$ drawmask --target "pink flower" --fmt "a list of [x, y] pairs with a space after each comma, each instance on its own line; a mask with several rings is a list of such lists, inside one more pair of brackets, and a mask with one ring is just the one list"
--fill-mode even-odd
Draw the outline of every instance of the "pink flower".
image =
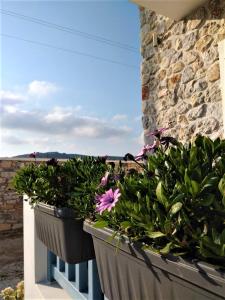
[[114, 191], [111, 189], [107, 191], [102, 195], [101, 196], [97, 195], [95, 199], [96, 199], [97, 203], [98, 202], [96, 206], [96, 211], [100, 213], [100, 215], [107, 209], [109, 213], [114, 206], [115, 206], [119, 199], [119, 198], [121, 195], [119, 188]]
[[160, 138], [161, 134], [165, 131], [169, 129], [170, 128], [159, 128], [161, 129], [157, 129], [152, 132], [151, 132], [145, 135], [148, 136], [154, 136], [158, 138]]
[[103, 187], [107, 185], [108, 182], [109, 172], [106, 172], [104, 177], [102, 177], [100, 185], [101, 186]]
[[158, 141], [153, 141], [155, 142], [151, 145], [145, 145], [137, 155], [135, 158], [135, 160], [141, 160], [145, 158], [146, 158], [146, 154], [149, 152], [152, 152], [153, 151], [158, 147], [159, 143]]

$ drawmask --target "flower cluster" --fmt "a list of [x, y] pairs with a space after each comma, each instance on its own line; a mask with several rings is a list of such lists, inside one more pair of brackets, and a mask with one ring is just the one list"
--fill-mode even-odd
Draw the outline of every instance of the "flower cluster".
[[[100, 195], [96, 195], [95, 199], [96, 203], [96, 212], [102, 215], [102, 214], [106, 209], [109, 213], [118, 201], [120, 196], [121, 196], [120, 189], [114, 187], [114, 192], [112, 188], [111, 188]], [[160, 129], [153, 131], [155, 132], [151, 132], [147, 135], [151, 136], [155, 136], [156, 140], [154, 141], [152, 145], [145, 145], [137, 155], [136, 157], [135, 157], [129, 153], [126, 154], [124, 158], [126, 160], [131, 160], [135, 162], [141, 166], [141, 167], [145, 168], [146, 167], [141, 165], [137, 162], [148, 158], [148, 154], [154, 153], [157, 149], [159, 147], [161, 140], [163, 145], [163, 138], [161, 138], [162, 133], [168, 129], [169, 128], [162, 128]], [[104, 176], [103, 176], [99, 185], [99, 187], [106, 188], [109, 184], [114, 182], [114, 184], [121, 179], [121, 174], [112, 174], [108, 171], [107, 171]], [[153, 175], [152, 171], [147, 173], [150, 174], [149, 178]], [[115, 167], [114, 162], [113, 164], [113, 172]], [[131, 173], [128, 172], [129, 176]]]
[[114, 191], [111, 189], [110, 189], [103, 194], [101, 195], [97, 195], [95, 199], [97, 203], [96, 206], [96, 211], [100, 213], [100, 215], [106, 210], [108, 210], [109, 213], [114, 206], [115, 206], [119, 199], [119, 198], [121, 195], [119, 188], [118, 188]]
[[225, 208], [225, 141], [218, 139], [214, 141], [206, 137], [198, 136], [191, 143], [183, 144], [172, 137], [162, 135], [168, 128], [163, 128], [148, 134], [156, 137], [152, 145], [145, 145], [137, 156], [127, 153], [123, 159], [137, 164], [138, 173], [133, 170], [126, 172], [124, 176], [115, 181], [112, 173], [108, 172], [102, 178], [97, 192], [95, 209], [96, 213], [96, 227], [109, 227], [119, 234], [128, 236], [131, 241], [138, 241], [162, 255], [170, 253], [177, 255], [186, 255], [190, 258], [198, 258], [214, 263], [225, 263], [225, 226], [224, 222]]

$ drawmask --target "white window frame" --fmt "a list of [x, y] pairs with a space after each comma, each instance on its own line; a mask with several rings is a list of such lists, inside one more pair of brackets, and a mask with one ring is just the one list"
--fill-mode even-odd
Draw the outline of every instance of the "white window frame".
[[222, 92], [222, 98], [223, 116], [223, 126], [224, 138], [225, 136], [225, 39], [219, 43], [219, 53], [220, 71], [220, 84]]

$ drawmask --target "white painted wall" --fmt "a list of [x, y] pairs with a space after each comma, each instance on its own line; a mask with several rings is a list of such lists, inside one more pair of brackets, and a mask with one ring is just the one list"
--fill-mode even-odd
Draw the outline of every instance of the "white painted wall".
[[225, 40], [224, 40], [219, 43], [219, 52], [220, 70], [221, 79], [220, 81], [222, 93], [222, 97], [223, 113], [223, 120], [224, 136], [225, 138]]
[[41, 241], [37, 238], [35, 230], [34, 213], [33, 209], [29, 205], [28, 201], [24, 201], [23, 209], [24, 235], [24, 272], [25, 294], [25, 300], [35, 299], [39, 300], [44, 299], [57, 299], [66, 300], [71, 299], [68, 295], [57, 283], [49, 284], [47, 281], [47, 249]]
[[164, 15], [170, 18], [175, 20], [179, 20], [191, 13], [194, 10], [205, 3], [208, 0], [129, 0], [132, 2], [136, 3], [136, 4], [150, 9], [158, 14]]

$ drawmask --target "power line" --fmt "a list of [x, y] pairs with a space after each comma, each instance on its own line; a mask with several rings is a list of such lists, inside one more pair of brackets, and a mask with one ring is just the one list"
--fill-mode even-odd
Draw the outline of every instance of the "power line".
[[139, 52], [138, 49], [132, 46], [105, 38], [101, 36], [90, 34], [86, 32], [80, 31], [73, 28], [63, 26], [53, 23], [37, 18], [32, 17], [14, 12], [8, 10], [0, 9], [1, 13], [6, 15], [24, 20], [30, 22], [31, 22], [42, 25], [43, 26], [51, 28], [71, 34], [81, 36], [81, 37], [96, 41], [101, 43], [108, 44], [108, 45], [126, 50], [137, 53]]
[[104, 58], [97, 56], [92, 55], [87, 53], [81, 52], [75, 50], [59, 47], [46, 43], [41, 42], [27, 39], [22, 38], [17, 36], [1, 33], [0, 35], [7, 38], [14, 39], [21, 41], [39, 45], [40, 46], [42, 46], [70, 53], [83, 56], [88, 57], [102, 61], [103, 61], [115, 64], [120, 65], [131, 68], [139, 69], [140, 68], [134, 65], [131, 65], [120, 62], [113, 60]]

